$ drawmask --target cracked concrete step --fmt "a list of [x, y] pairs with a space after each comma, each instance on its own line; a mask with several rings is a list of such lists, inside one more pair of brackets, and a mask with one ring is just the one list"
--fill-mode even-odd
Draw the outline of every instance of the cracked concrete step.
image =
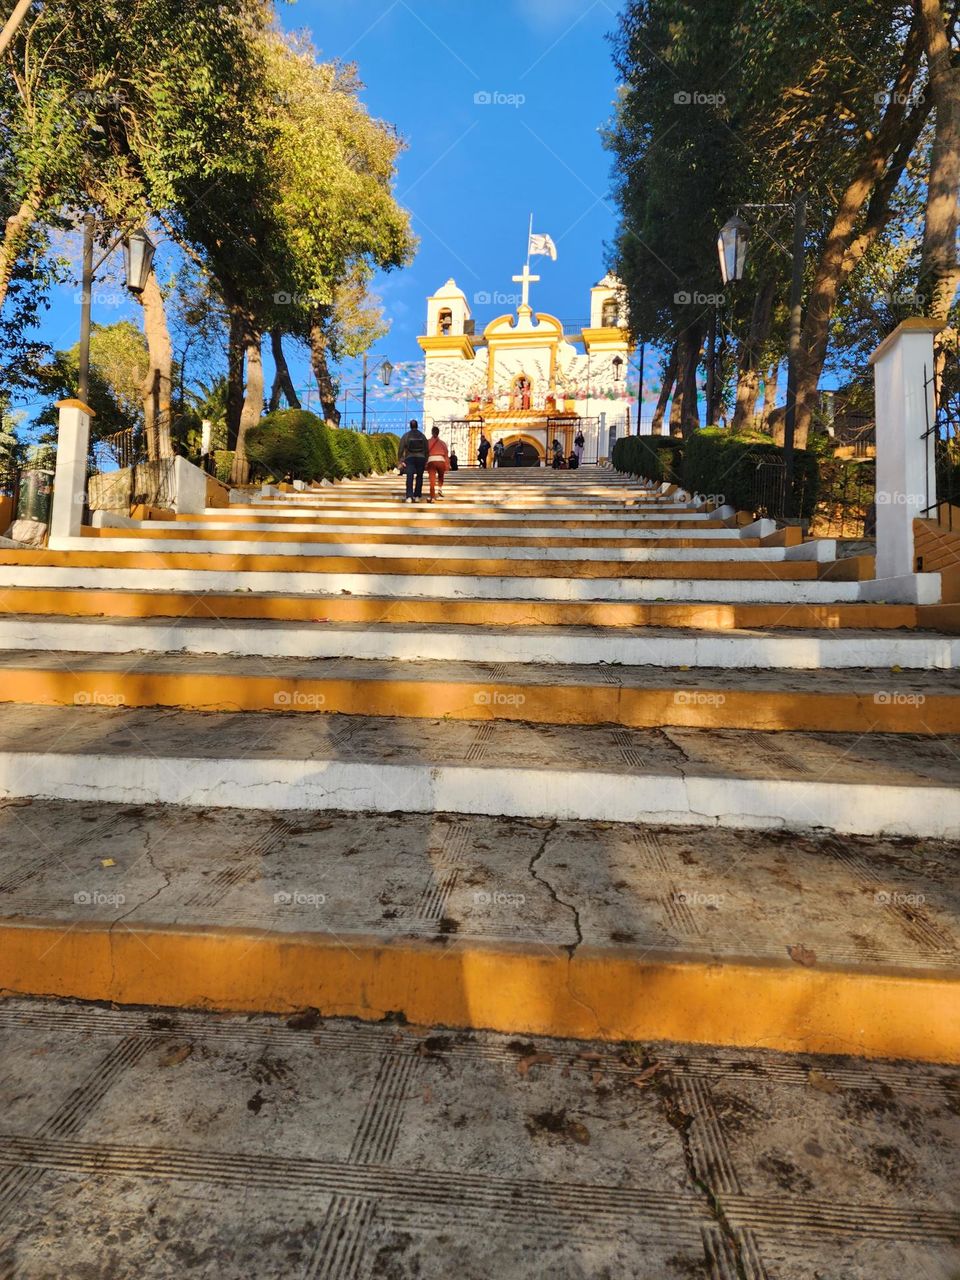
[[606, 726], [533, 725], [504, 722], [242, 713], [202, 713], [177, 710], [8, 705], [0, 725], [0, 797], [13, 798], [96, 799], [102, 802], [225, 807], [474, 814], [792, 830], [824, 829], [841, 833], [954, 839], [960, 836], [960, 740], [949, 736], [910, 739], [908, 750], [900, 736], [683, 729], [645, 730]]
[[328, 1014], [379, 1020], [389, 1009], [400, 1022], [615, 1040], [686, 1039], [701, 1043], [960, 1062], [960, 1026], [954, 1014], [960, 987], [960, 901], [955, 844], [781, 836], [766, 833], [438, 815], [243, 811], [54, 802], [0, 807], [0, 983], [6, 993], [63, 995], [109, 1003], [284, 1012], [306, 1007]]
[[[320, 618], [302, 623], [217, 614], [204, 600], [191, 602], [196, 615], [179, 618], [0, 616], [0, 652], [22, 650], [97, 654], [184, 653], [303, 659], [352, 658], [381, 661], [468, 661], [502, 664], [594, 666], [600, 664], [634, 667], [813, 670], [860, 668], [918, 670], [953, 670], [960, 659], [960, 638], [921, 632], [839, 630], [816, 631], [721, 631], [717, 633], [653, 628], [495, 627], [495, 615], [463, 627], [442, 621], [451, 610], [442, 609], [434, 622], [368, 621], [336, 622], [337, 614], [357, 617], [357, 611], [330, 604], [328, 621], [326, 606], [311, 601]], [[417, 616], [417, 606], [408, 604], [397, 613]]]
[[158, 617], [251, 620], [374, 625], [380, 623], [531, 628], [566, 626], [610, 629], [659, 627], [724, 632], [735, 630], [822, 630], [836, 633], [846, 630], [912, 630], [920, 627], [960, 634], [960, 606], [887, 605], [864, 602], [821, 604], [775, 603], [577, 601], [433, 599], [411, 595], [400, 597], [335, 595], [237, 591], [232, 583], [223, 591], [168, 592], [160, 588], [72, 587], [59, 583], [49, 587], [7, 585], [0, 595], [0, 616], [31, 615], [57, 617], [153, 618]]
[[960, 673], [955, 669], [930, 672], [850, 669], [804, 672], [701, 668], [685, 673], [656, 666], [562, 665], [452, 661], [379, 661], [350, 658], [317, 659], [238, 657], [234, 641], [225, 655], [170, 653], [122, 654], [0, 650], [0, 703], [178, 708], [207, 711], [271, 711], [393, 717], [509, 720], [549, 724], [615, 724], [637, 728], [684, 727], [857, 733], [960, 734]]

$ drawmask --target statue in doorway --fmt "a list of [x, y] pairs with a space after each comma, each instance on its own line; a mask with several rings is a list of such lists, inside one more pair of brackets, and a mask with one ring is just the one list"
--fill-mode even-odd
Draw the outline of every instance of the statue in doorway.
[[530, 410], [532, 403], [532, 389], [530, 381], [525, 375], [521, 375], [517, 380], [515, 384], [514, 401], [513, 408], [523, 410]]

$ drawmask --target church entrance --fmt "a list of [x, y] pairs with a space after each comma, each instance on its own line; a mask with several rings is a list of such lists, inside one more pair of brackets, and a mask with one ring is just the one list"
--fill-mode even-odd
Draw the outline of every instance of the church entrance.
[[[504, 461], [505, 466], [539, 467], [543, 459], [543, 449], [528, 436], [515, 434], [503, 438], [505, 450]], [[516, 446], [519, 439], [523, 452], [519, 463], [515, 460]]]

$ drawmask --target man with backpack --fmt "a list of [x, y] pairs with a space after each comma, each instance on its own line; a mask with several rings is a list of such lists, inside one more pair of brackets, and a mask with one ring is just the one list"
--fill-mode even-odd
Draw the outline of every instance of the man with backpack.
[[408, 432], [401, 438], [398, 451], [398, 460], [405, 471], [406, 479], [406, 493], [405, 502], [413, 503], [421, 501], [424, 475], [428, 454], [428, 443], [426, 437], [419, 427], [417, 420], [411, 420]]

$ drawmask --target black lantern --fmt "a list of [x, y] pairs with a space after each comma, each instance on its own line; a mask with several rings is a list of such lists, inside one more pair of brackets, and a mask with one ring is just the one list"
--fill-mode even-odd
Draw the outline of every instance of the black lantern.
[[384, 361], [380, 369], [380, 376], [383, 387], [389, 387], [391, 380], [394, 366], [387, 360]]
[[156, 247], [144, 229], [138, 229], [129, 235], [124, 242], [124, 252], [127, 287], [134, 293], [141, 293], [145, 288], [151, 272]]
[[733, 215], [724, 225], [719, 234], [717, 244], [722, 278], [724, 285], [739, 282], [744, 276], [750, 232], [748, 224], [737, 215]]
[[618, 383], [622, 381], [623, 376], [624, 362], [622, 358], [618, 355], [613, 359], [612, 364], [614, 377], [614, 381]]

